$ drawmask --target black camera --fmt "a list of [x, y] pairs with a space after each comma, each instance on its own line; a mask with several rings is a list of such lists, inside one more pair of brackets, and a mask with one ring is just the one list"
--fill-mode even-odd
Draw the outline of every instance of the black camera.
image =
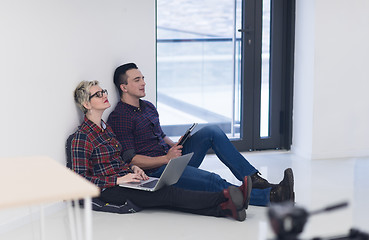
[[[295, 206], [293, 203], [285, 202], [287, 203], [275, 204], [271, 205], [268, 210], [268, 215], [270, 222], [272, 228], [277, 237], [277, 240], [299, 240], [298, 235], [303, 232], [304, 227], [307, 221], [309, 216], [320, 213], [337, 209], [338, 208], [345, 207], [349, 204], [346, 202], [327, 207], [323, 209], [311, 212], [308, 212], [303, 208]], [[360, 231], [356, 229], [351, 229], [348, 234], [343, 236], [328, 238], [324, 238], [327, 240], [369, 240], [369, 234]], [[323, 240], [323, 238], [314, 238], [311, 240]]]

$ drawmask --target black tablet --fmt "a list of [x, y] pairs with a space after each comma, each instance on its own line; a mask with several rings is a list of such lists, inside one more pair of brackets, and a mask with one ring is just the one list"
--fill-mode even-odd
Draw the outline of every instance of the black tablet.
[[193, 123], [191, 127], [186, 131], [181, 140], [178, 144], [179, 145], [183, 145], [185, 142], [189, 137], [194, 128], [199, 124], [197, 123]]

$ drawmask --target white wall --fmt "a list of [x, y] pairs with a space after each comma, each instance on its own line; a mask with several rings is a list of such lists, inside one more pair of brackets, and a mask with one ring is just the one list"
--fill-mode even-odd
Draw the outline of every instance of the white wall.
[[[31, 155], [48, 155], [63, 164], [65, 160], [64, 145], [66, 137], [74, 130], [81, 120], [81, 116], [73, 103], [72, 92], [79, 81], [97, 79], [109, 90], [112, 104], [117, 97], [112, 81], [112, 74], [117, 65], [130, 61], [136, 62], [144, 74], [147, 81], [147, 99], [155, 102], [156, 97], [155, 40], [155, 0], [110, 0], [106, 1], [92, 0], [0, 0], [0, 80], [3, 86], [0, 96], [2, 111], [0, 122], [2, 128], [0, 142], [0, 157]], [[307, 158], [369, 156], [369, 130], [368, 67], [367, 67], [369, 32], [367, 25], [369, 21], [369, 0], [297, 0], [296, 25], [295, 82], [293, 151]]]
[[[110, 0], [106, 1], [96, 0], [0, 0], [0, 79], [1, 83], [0, 100], [2, 112], [0, 119], [1, 133], [0, 144], [1, 148], [0, 157], [46, 155], [65, 165], [65, 151], [64, 147], [67, 136], [73, 132], [82, 120], [82, 116], [73, 101], [73, 91], [81, 80], [99, 80], [102, 87], [108, 89], [113, 108], [118, 100], [118, 96], [112, 81], [113, 72], [118, 65], [132, 61], [138, 64], [150, 86], [147, 90], [147, 99], [156, 102], [155, 1], [149, 0]], [[27, 214], [22, 208], [12, 211], [0, 211], [0, 230], [5, 223]], [[16, 174], [17, 169], [8, 169]]]
[[0, 157], [31, 155], [47, 155], [64, 164], [65, 159], [64, 144], [67, 137], [79, 124], [81, 116], [73, 101], [73, 90], [81, 80], [99, 80], [103, 88], [108, 88], [113, 108], [117, 100], [117, 93], [112, 82], [113, 71], [120, 64], [133, 61], [137, 63], [150, 83], [147, 94], [147, 98], [155, 102], [156, 95], [155, 90], [156, 75], [155, 52], [155, 1], [149, 0], [111, 0], [107, 1], [91, 0], [23, 0], [19, 1], [7, 0], [0, 0], [0, 79], [3, 87], [0, 96], [0, 100], [3, 111], [0, 120], [2, 131], [0, 141], [1, 150]]
[[[111, 0], [107, 1], [89, 0], [44, 0], [22, 1], [2, 0], [0, 4], [0, 80], [4, 87], [0, 97], [3, 113], [0, 119], [2, 128], [0, 157], [31, 155], [47, 155], [64, 164], [64, 143], [67, 135], [73, 131], [82, 117], [73, 102], [72, 91], [79, 81], [97, 79], [109, 90], [112, 104], [117, 97], [112, 81], [112, 75], [115, 67], [122, 63], [133, 61], [137, 63], [147, 79], [147, 100], [156, 101], [155, 37], [155, 1], [147, 0]], [[369, 104], [367, 91], [369, 83], [367, 63], [369, 33], [367, 26], [369, 15], [365, 13], [369, 8], [369, 0], [328, 0], [310, 1], [296, 0], [296, 35], [293, 151], [308, 158], [344, 157], [369, 155], [368, 127], [369, 113]]]
[[369, 46], [369, 31], [367, 26], [369, 22], [369, 0], [319, 0], [315, 1], [296, 0], [296, 38], [295, 71], [294, 116], [294, 124], [293, 151], [302, 156], [309, 159], [369, 156], [369, 99], [368, 95], [369, 83], [369, 70], [368, 66]]
[[297, 1], [296, 12], [295, 47], [295, 65], [294, 94], [293, 127], [293, 133], [292, 150], [302, 156], [310, 156], [312, 153], [313, 123], [312, 125], [313, 115], [314, 80], [314, 36], [315, 26], [314, 11], [314, 1]]

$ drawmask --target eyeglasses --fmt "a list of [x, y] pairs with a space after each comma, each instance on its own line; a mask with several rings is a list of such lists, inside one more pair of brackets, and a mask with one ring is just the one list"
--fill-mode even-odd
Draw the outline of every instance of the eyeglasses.
[[105, 88], [104, 90], [99, 91], [90, 96], [89, 95], [89, 99], [90, 101], [93, 97], [97, 96], [95, 97], [102, 98], [104, 93], [108, 94], [108, 92]]

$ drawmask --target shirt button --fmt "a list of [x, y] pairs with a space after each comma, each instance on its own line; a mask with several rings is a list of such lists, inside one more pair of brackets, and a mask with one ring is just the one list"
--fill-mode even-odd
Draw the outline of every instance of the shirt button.
[[118, 149], [119, 145], [118, 144], [115, 145]]

